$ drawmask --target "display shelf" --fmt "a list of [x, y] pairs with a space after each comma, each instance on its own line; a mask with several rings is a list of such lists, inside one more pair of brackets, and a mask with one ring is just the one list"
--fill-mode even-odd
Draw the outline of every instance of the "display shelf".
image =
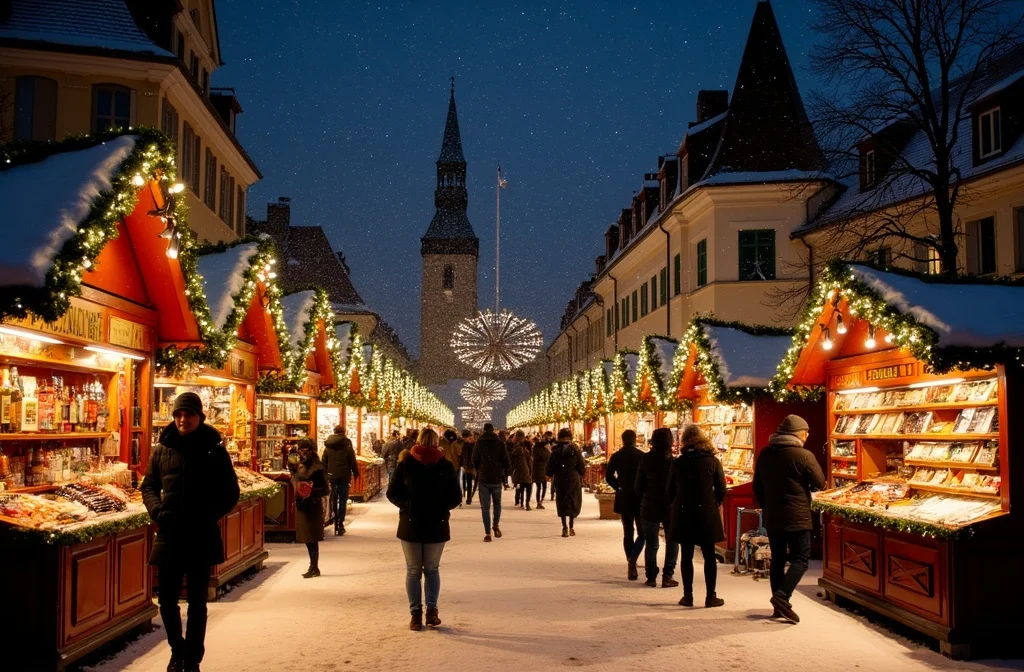
[[110, 436], [111, 432], [106, 431], [102, 432], [82, 432], [60, 433], [20, 433], [0, 434], [0, 441], [27, 441], [50, 440], [59, 441], [59, 440], [88, 439], [104, 439]]
[[965, 488], [955, 488], [951, 487], [917, 483], [909, 480], [907, 484], [913, 489], [925, 492], [933, 492], [938, 494], [967, 496], [978, 497], [1001, 500], [1001, 493], [996, 493], [979, 491]]
[[[61, 487], [57, 484], [43, 484], [45, 485], [28, 486], [13, 488], [3, 491], [3, 492], [19, 494], [36, 494], [46, 492]], [[9, 518], [7, 522], [11, 522]]]
[[966, 408], [993, 407], [999, 405], [997, 400], [973, 402], [947, 402], [939, 404], [928, 404], [908, 406], [888, 406], [857, 409], [844, 409], [831, 411], [835, 415], [859, 415], [901, 412], [923, 412], [941, 410], [960, 410]]
[[904, 462], [908, 466], [935, 468], [968, 469], [974, 470], [1000, 472], [1000, 466], [996, 465], [978, 464], [971, 462], [935, 461], [911, 459], [905, 458]]
[[830, 455], [830, 459], [837, 461], [856, 462], [857, 460], [856, 455], [847, 456], [837, 455]]
[[754, 445], [749, 444], [731, 444], [728, 449], [747, 450], [752, 450]]
[[998, 439], [1000, 435], [998, 431], [989, 433], [971, 434], [936, 433], [912, 434], [832, 434], [831, 438], [838, 440], [877, 440], [886, 441], [897, 440], [920, 441], [946, 441], [955, 442], [959, 441], [990, 440]]

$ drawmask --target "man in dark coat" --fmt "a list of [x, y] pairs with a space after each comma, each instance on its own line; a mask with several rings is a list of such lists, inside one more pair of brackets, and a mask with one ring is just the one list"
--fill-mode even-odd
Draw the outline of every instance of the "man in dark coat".
[[392, 430], [391, 437], [384, 445], [381, 456], [384, 461], [388, 480], [390, 481], [396, 466], [399, 455], [403, 448], [403, 444], [399, 430]]
[[808, 566], [811, 548], [812, 518], [810, 508], [810, 492], [826, 488], [825, 478], [813, 454], [804, 448], [809, 432], [809, 426], [803, 418], [789, 414], [770, 438], [768, 444], [761, 452], [756, 463], [753, 482], [754, 494], [763, 511], [764, 522], [769, 538], [771, 557], [770, 583], [773, 594], [771, 600], [775, 613], [794, 623], [799, 623], [799, 618], [789, 601]]
[[722, 464], [716, 455], [716, 449], [696, 425], [689, 425], [684, 431], [682, 437], [681, 455], [672, 462], [669, 479], [668, 494], [671, 503], [671, 523], [665, 534], [680, 545], [684, 594], [679, 602], [680, 606], [692, 607], [694, 571], [693, 562], [694, 546], [700, 546], [703, 555], [706, 592], [705, 607], [721, 607], [725, 602], [716, 594], [717, 568], [715, 544], [726, 539], [720, 509], [726, 495], [726, 482]]
[[[477, 477], [485, 536], [483, 541], [490, 542], [492, 528], [496, 539], [502, 536], [499, 526], [501, 511], [501, 499], [505, 475], [511, 471], [511, 460], [504, 441], [495, 433], [491, 422], [484, 425], [484, 432], [476, 442], [473, 452], [473, 462]], [[494, 519], [492, 525], [490, 512], [492, 503], [494, 507]]]
[[531, 509], [530, 502], [532, 495], [533, 472], [532, 465], [532, 445], [522, 431], [516, 431], [513, 443], [514, 447], [510, 455], [512, 466], [512, 479], [516, 492], [515, 497], [516, 505], [527, 510]]
[[474, 442], [472, 434], [469, 430], [465, 429], [462, 432], [462, 440], [463, 444], [460, 456], [460, 465], [462, 472], [462, 489], [466, 496], [466, 504], [471, 504], [473, 496], [475, 492], [475, 479], [476, 473], [473, 464], [473, 458]]
[[359, 477], [358, 464], [351, 440], [345, 435], [346, 431], [344, 426], [339, 425], [334, 428], [334, 433], [325, 440], [322, 463], [330, 484], [330, 509], [334, 519], [334, 532], [337, 537], [346, 533], [344, 522], [347, 512], [347, 502], [351, 480]]
[[635, 490], [636, 476], [644, 453], [636, 447], [636, 433], [632, 430], [625, 430], [622, 435], [622, 447], [612, 455], [606, 466], [606, 481], [615, 491], [614, 512], [620, 515], [623, 528], [623, 545], [628, 565], [627, 576], [630, 581], [638, 579], [637, 560], [644, 547], [645, 541], [640, 515], [640, 499]]
[[558, 433], [558, 440], [549, 457], [546, 474], [552, 477], [552, 483], [556, 491], [556, 509], [562, 523], [562, 537], [575, 536], [574, 519], [579, 516], [582, 506], [582, 477], [586, 470], [586, 464], [581, 452], [572, 442], [572, 431], [568, 428], [561, 428]]
[[[641, 497], [641, 517], [646, 545], [645, 552], [645, 562], [646, 586], [656, 587], [658, 574], [657, 555], [660, 546], [659, 529], [668, 527], [670, 503], [667, 494], [667, 487], [672, 458], [672, 433], [668, 428], [658, 428], [652, 434], [650, 451], [644, 455], [637, 473], [635, 488], [637, 495]], [[662, 588], [673, 587], [680, 585], [673, 578], [680, 545], [667, 537], [664, 566], [662, 573]]]
[[546, 432], [543, 438], [537, 441], [534, 445], [532, 453], [532, 470], [533, 482], [536, 488], [536, 508], [544, 510], [543, 502], [547, 487], [547, 482], [546, 469], [551, 453], [551, 449], [554, 445], [551, 432]]
[[[217, 431], [206, 424], [200, 396], [186, 391], [175, 398], [172, 415], [175, 420], [161, 431], [158, 443], [153, 449], [145, 478], [140, 489], [149, 515], [159, 527], [149, 563], [159, 568], [159, 602], [161, 616], [172, 653], [169, 669], [173, 672], [197, 671], [205, 652], [205, 636], [207, 617], [207, 592], [212, 566], [224, 561], [223, 543], [217, 522], [233, 509], [239, 499], [239, 486], [230, 458]], [[184, 639], [178, 602], [185, 578], [188, 582], [188, 628]]]

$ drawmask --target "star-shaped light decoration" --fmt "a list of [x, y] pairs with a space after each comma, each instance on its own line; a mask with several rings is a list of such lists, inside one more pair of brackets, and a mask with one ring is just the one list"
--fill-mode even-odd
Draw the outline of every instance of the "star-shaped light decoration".
[[468, 318], [459, 324], [452, 336], [450, 344], [457, 358], [463, 363], [483, 373], [512, 371], [533, 360], [539, 354], [543, 344], [543, 338], [535, 323], [504, 309], [496, 313], [489, 310], [477, 313], [476, 317]]
[[486, 376], [481, 376], [465, 383], [461, 390], [461, 395], [470, 405], [482, 407], [493, 401], [499, 401], [505, 398], [507, 391], [504, 385], [499, 381], [490, 378]]

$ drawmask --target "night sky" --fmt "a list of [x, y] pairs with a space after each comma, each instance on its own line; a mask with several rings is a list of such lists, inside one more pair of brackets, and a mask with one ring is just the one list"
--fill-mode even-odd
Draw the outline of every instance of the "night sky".
[[[494, 303], [495, 165], [501, 163], [510, 185], [502, 194], [502, 304], [535, 319], [550, 343], [573, 289], [593, 271], [595, 257], [603, 252], [603, 232], [642, 184], [643, 173], [656, 170], [658, 155], [675, 152], [689, 121], [695, 120], [695, 96], [702, 87], [732, 89], [756, 0], [610, 2], [380, 3], [372, 7], [332, 0], [223, 0], [216, 5], [224, 66], [214, 74], [214, 85], [235, 87], [244, 109], [237, 133], [265, 177], [249, 190], [248, 213], [264, 219], [266, 201], [291, 196], [293, 225], [322, 225], [337, 249], [345, 252], [362, 299], [395, 327], [411, 353], [419, 352], [420, 240], [434, 212], [435, 167], [447, 109], [450, 76], [456, 76], [456, 100], [468, 169], [469, 217], [480, 240], [479, 289], [481, 308]], [[813, 36], [807, 2], [776, 0], [773, 4], [805, 103], [813, 82], [805, 67]]]

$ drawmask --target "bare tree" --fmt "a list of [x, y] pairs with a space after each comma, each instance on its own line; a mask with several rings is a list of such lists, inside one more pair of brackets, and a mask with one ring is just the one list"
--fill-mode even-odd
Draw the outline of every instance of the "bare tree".
[[[867, 187], [853, 205], [831, 224], [833, 228], [819, 261], [835, 256], [860, 257], [883, 241], [896, 241], [895, 256], [926, 262], [929, 249], [939, 256], [943, 275], [957, 274], [958, 237], [953, 211], [963, 196], [963, 176], [954, 153], [985, 65], [1018, 43], [1024, 19], [1021, 0], [813, 0], [818, 12], [813, 26], [821, 37], [812, 54], [812, 69], [827, 87], [811, 96], [811, 115], [835, 175], [840, 179], [858, 176]], [[928, 150], [909, 161], [903, 150], [910, 137], [918, 143], [923, 136]], [[934, 217], [938, 230], [921, 228], [920, 221]], [[865, 142], [875, 151], [869, 158], [861, 152]]]

